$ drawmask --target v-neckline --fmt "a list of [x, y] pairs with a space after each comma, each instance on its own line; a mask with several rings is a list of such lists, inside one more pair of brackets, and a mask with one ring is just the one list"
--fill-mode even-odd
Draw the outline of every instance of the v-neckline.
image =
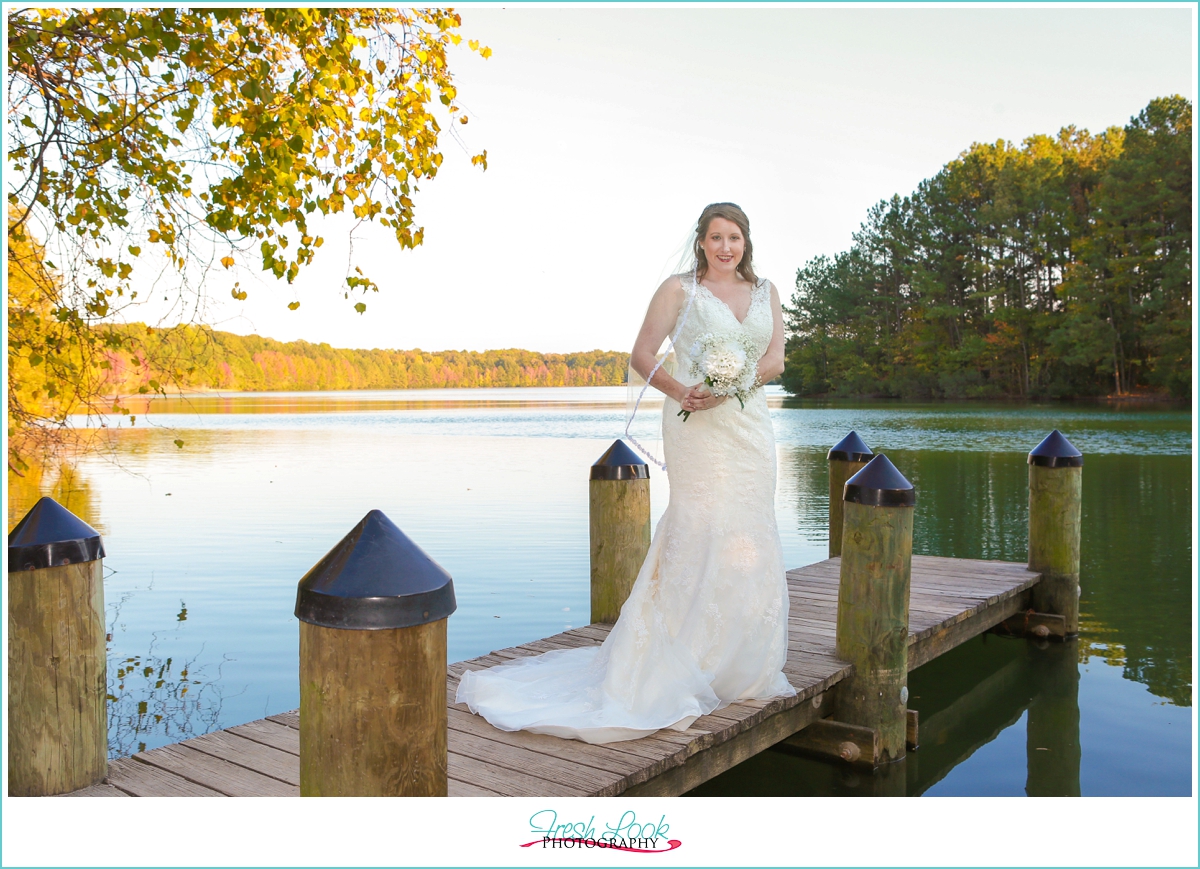
[[754, 305], [754, 292], [757, 287], [752, 285], [750, 292], [750, 301], [744, 318], [739, 320], [728, 303], [716, 295], [705, 285], [698, 278], [695, 283], [701, 288], [712, 298], [718, 302], [728, 311], [730, 315], [740, 326], [744, 326], [749, 317]]

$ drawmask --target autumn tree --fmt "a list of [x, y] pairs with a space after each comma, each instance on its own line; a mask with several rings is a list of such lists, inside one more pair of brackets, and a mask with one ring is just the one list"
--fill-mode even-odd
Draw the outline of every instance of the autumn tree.
[[[142, 351], [128, 343], [130, 332], [106, 328], [115, 313], [153, 280], [177, 293], [204, 293], [204, 273], [244, 264], [290, 283], [312, 262], [322, 244], [318, 216], [344, 214], [388, 228], [402, 249], [422, 243], [412, 196], [421, 182], [435, 176], [442, 161], [439, 118], [464, 123], [446, 54], [462, 41], [459, 15], [444, 9], [217, 8], [59, 9], [9, 7], [8, 19], [8, 244], [23, 258], [39, 250], [43, 264], [24, 268], [41, 286], [36, 315], [53, 320], [57, 344], [50, 349], [27, 328], [10, 328], [9, 429], [49, 431], [63, 420], [63, 409], [101, 410], [93, 379], [47, 374], [42, 404], [14, 399], [30, 386], [25, 375], [59, 353], [79, 366], [103, 366], [107, 350]], [[351, 261], [342, 292], [360, 313], [366, 308], [362, 295], [379, 287]], [[34, 308], [9, 305], [10, 316], [33, 316]], [[486, 58], [491, 51], [471, 40], [468, 47]], [[470, 158], [486, 169], [486, 151]], [[244, 299], [246, 291], [235, 283], [231, 294]]]

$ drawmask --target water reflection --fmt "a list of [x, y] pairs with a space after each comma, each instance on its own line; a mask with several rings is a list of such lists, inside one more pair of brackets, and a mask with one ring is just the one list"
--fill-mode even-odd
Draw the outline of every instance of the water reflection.
[[46, 464], [33, 460], [29, 460], [29, 467], [21, 474], [9, 468], [7, 478], [8, 494], [7, 527], [10, 532], [42, 496], [49, 496], [103, 534], [104, 526], [100, 515], [98, 494], [84, 474], [73, 457], [65, 456]]
[[387, 390], [239, 393], [208, 393], [132, 396], [124, 402], [131, 412], [143, 415], [345, 413], [396, 410], [450, 410], [468, 408], [537, 408], [569, 406], [592, 408], [623, 404], [626, 399], [626, 387]]
[[202, 662], [204, 643], [194, 655], [181, 659], [162, 651], [162, 646], [179, 646], [183, 624], [188, 620], [187, 604], [181, 600], [172, 626], [153, 632], [148, 650], [143, 654], [128, 655], [115, 650], [129, 643], [113, 637], [127, 633], [130, 627], [121, 618], [123, 608], [134, 598], [136, 592], [127, 592], [109, 607], [108, 660], [108, 742], [110, 759], [126, 756], [156, 746], [173, 743], [221, 729], [223, 703], [222, 668], [228, 656], [214, 666]]
[[[1024, 770], [1008, 768], [1001, 777], [976, 776], [967, 794], [982, 795], [1079, 796], [1081, 777], [1078, 641], [1051, 643], [984, 635], [910, 673], [910, 707], [920, 711], [919, 748], [898, 762], [870, 772], [845, 764], [797, 756], [782, 748], [766, 752], [690, 792], [690, 796], [729, 796], [743, 794], [757, 782], [757, 794], [775, 796], [919, 796], [933, 791], [948, 775], [1025, 718], [1026, 745]], [[951, 792], [964, 795], [961, 781]], [[762, 782], [771, 782], [766, 791], [761, 790]]]

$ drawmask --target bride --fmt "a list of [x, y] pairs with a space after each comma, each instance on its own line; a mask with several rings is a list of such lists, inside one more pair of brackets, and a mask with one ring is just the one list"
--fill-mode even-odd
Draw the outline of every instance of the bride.
[[[697, 222], [693, 269], [665, 280], [654, 295], [630, 358], [633, 369], [664, 394], [663, 445], [669, 471], [670, 498], [637, 579], [615, 625], [601, 646], [553, 651], [462, 675], [456, 699], [503, 731], [523, 730], [599, 743], [639, 738], [664, 727], [682, 731], [698, 718], [732, 702], [795, 694], [782, 672], [787, 650], [788, 599], [784, 566], [774, 512], [776, 461], [774, 434], [761, 384], [779, 376], [785, 364], [781, 302], [773, 284], [754, 275], [748, 219], [732, 202], [707, 205]], [[737, 396], [719, 396], [706, 386], [700, 364], [706, 348], [740, 347], [746, 357], [748, 389]], [[668, 338], [680, 362], [677, 379], [662, 368], [655, 354]]]

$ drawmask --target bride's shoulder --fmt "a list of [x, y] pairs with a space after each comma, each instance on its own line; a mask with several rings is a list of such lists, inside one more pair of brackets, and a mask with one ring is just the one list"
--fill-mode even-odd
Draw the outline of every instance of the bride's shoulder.
[[690, 284], [690, 276], [676, 274], [668, 277], [664, 280], [656, 292], [656, 296], [662, 297], [666, 297], [677, 300], [685, 297], [688, 285]]

